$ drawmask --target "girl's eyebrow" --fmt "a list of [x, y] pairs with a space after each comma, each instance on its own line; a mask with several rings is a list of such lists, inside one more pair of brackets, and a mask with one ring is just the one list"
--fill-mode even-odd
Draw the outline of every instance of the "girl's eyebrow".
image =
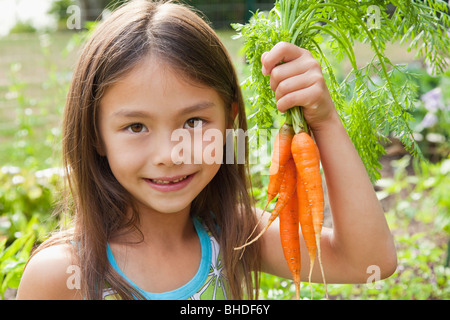
[[215, 104], [215, 103], [211, 101], [203, 101], [185, 108], [179, 111], [178, 114], [179, 116], [199, 111], [210, 108], [216, 105]]
[[[113, 117], [139, 118], [150, 118], [153, 116], [149, 112], [142, 110], [135, 110], [122, 108], [112, 114]], [[211, 101], [203, 101], [182, 109], [177, 113], [177, 116], [181, 116], [213, 107], [215, 103]]]

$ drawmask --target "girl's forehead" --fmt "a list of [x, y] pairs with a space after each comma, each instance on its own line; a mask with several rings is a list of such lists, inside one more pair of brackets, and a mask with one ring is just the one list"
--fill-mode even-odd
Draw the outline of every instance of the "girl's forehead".
[[146, 55], [116, 83], [120, 85], [137, 86], [149, 86], [160, 87], [160, 89], [169, 90], [173, 93], [175, 88], [184, 88], [187, 90], [193, 90], [189, 88], [199, 88], [207, 90], [211, 88], [206, 85], [194, 80], [192, 76], [171, 65], [163, 59], [153, 55]]
[[185, 106], [203, 104], [211, 104], [223, 106], [223, 103], [217, 91], [212, 88], [194, 81], [175, 68], [171, 67], [167, 62], [152, 56], [149, 56], [144, 58], [120, 79], [109, 87], [104, 94], [100, 102], [101, 109], [107, 109], [113, 112], [117, 108], [126, 106], [145, 107], [167, 108], [167, 111], [177, 106], [181, 107]]
[[175, 68], [168, 63], [162, 59], [154, 56], [155, 55], [146, 55], [139, 60], [133, 68], [129, 71], [122, 77], [121, 82], [127, 81], [128, 82], [138, 82], [142, 80], [148, 80], [150, 76], [150, 78], [155, 78], [159, 81], [165, 80], [170, 82], [175, 80], [179, 81], [181, 77], [181, 74], [177, 74]]

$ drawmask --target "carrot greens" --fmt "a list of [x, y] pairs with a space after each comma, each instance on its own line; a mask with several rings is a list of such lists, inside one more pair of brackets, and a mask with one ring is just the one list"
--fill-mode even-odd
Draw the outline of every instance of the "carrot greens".
[[[394, 1], [372, 0], [277, 0], [272, 10], [268, 12], [256, 12], [248, 24], [233, 24], [239, 36], [244, 38], [244, 50], [252, 73], [243, 85], [254, 93], [250, 100], [252, 111], [249, 117], [257, 128], [271, 128], [274, 124], [274, 113], [277, 109], [274, 94], [270, 88], [270, 79], [261, 74], [261, 55], [280, 41], [290, 42], [310, 51], [321, 63], [327, 85], [340, 117], [362, 160], [373, 182], [380, 177], [380, 156], [386, 152], [383, 146], [390, 135], [398, 137], [408, 151], [417, 156], [422, 156], [410, 126], [412, 119], [411, 113], [417, 100], [417, 89], [411, 80], [414, 76], [405, 66], [392, 63], [385, 53], [386, 44], [398, 42], [408, 45], [408, 50], [417, 50], [418, 56], [423, 58], [435, 73], [443, 72], [447, 68], [450, 49], [450, 33], [449, 4], [442, 0], [398, 0]], [[365, 65], [359, 67], [354, 50], [355, 42], [368, 43], [373, 54], [371, 61]], [[351, 70], [343, 80], [337, 78], [332, 64], [327, 54], [342, 60], [345, 56], [351, 64]], [[296, 133], [301, 129], [308, 131], [308, 127], [303, 118], [300, 106], [287, 111], [287, 121], [292, 124]], [[388, 8], [394, 8], [393, 14], [389, 14]]]

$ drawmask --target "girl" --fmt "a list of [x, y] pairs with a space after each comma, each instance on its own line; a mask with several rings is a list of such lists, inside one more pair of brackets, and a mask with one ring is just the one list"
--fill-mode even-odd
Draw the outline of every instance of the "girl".
[[[68, 96], [64, 118], [63, 149], [74, 218], [73, 228], [54, 236], [44, 243], [31, 258], [24, 272], [18, 293], [18, 299], [186, 299], [257, 298], [260, 271], [290, 278], [291, 274], [283, 256], [277, 223], [273, 224], [260, 241], [246, 248], [243, 255], [233, 247], [243, 244], [255, 226], [259, 212], [252, 201], [247, 163], [226, 163], [226, 129], [247, 129], [244, 105], [236, 74], [224, 47], [212, 29], [200, 18], [186, 7], [168, 2], [133, 1], [119, 9], [97, 28], [86, 45], [75, 71]], [[296, 105], [304, 106], [305, 116], [314, 133], [322, 158], [333, 217], [333, 229], [324, 229], [322, 239], [322, 259], [328, 282], [338, 283], [366, 282], [368, 266], [377, 265], [383, 278], [392, 274], [396, 266], [396, 256], [392, 238], [379, 203], [362, 164], [341, 123], [327, 89], [319, 65], [306, 50], [284, 43], [280, 43], [262, 57], [263, 73], [271, 76], [271, 87], [275, 91], [279, 110], [283, 112]], [[221, 133], [222, 141], [216, 134], [214, 143], [224, 147], [214, 149], [213, 153], [223, 151], [223, 162], [189, 161], [208, 147], [196, 144], [195, 136], [203, 137], [210, 130]], [[174, 161], [174, 149], [179, 142], [173, 138], [173, 133], [180, 130], [192, 138], [185, 146], [192, 147], [193, 155], [183, 149], [183, 162]], [[308, 262], [306, 247], [302, 241], [302, 260]], [[321, 281], [320, 271], [314, 269], [313, 281]]]

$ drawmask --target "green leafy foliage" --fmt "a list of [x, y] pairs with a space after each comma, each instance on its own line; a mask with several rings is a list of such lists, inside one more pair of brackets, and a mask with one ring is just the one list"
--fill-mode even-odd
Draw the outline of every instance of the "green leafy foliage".
[[246, 57], [250, 67], [250, 72], [251, 76], [243, 83], [242, 88], [254, 91], [254, 95], [249, 98], [252, 106], [253, 112], [249, 117], [256, 125], [255, 129], [259, 127], [266, 128], [270, 128], [273, 123], [273, 106], [276, 105], [274, 93], [270, 89], [270, 77], [264, 77], [261, 71], [262, 66], [261, 59], [262, 54], [270, 49], [280, 41], [286, 41], [289, 39], [287, 33], [280, 32], [273, 13], [272, 12], [267, 16], [263, 13], [256, 13], [250, 25], [233, 24], [234, 28], [247, 38], [242, 49], [246, 53]]
[[30, 221], [34, 221], [37, 223], [32, 224], [33, 230], [39, 235], [44, 235], [56, 226], [56, 219], [51, 216], [53, 210], [60, 194], [61, 186], [61, 178], [59, 169], [48, 169], [37, 171], [33, 171], [16, 167], [6, 166], [0, 168], [0, 236], [5, 236], [11, 241], [20, 237], [30, 231], [29, 226]]
[[[4, 294], [7, 288], [12, 288], [17, 289], [26, 263], [29, 257], [35, 241], [35, 234], [31, 231], [17, 239], [9, 246], [5, 249], [6, 239], [0, 240], [0, 297], [4, 300]], [[30, 219], [29, 226], [30, 230], [35, 223], [37, 222]]]
[[61, 170], [57, 168], [35, 171], [9, 166], [0, 167], [0, 296], [3, 300], [5, 292], [8, 288], [17, 289], [26, 263], [35, 244], [44, 240], [56, 226], [61, 217], [51, 216], [61, 191]]
[[[427, 6], [421, 1], [381, 1], [331, 0], [327, 1], [311, 0], [278, 0], [272, 10], [267, 13], [256, 12], [250, 22], [244, 25], [236, 24], [232, 25], [244, 39], [244, 49], [251, 71], [250, 77], [245, 81], [244, 87], [253, 90], [254, 94], [249, 100], [252, 106], [252, 113], [249, 117], [257, 128], [268, 128], [272, 126], [276, 107], [274, 96], [270, 89], [268, 77], [263, 77], [261, 73], [261, 55], [280, 41], [291, 42], [310, 51], [321, 62], [328, 87], [346, 129], [362, 159], [372, 181], [380, 178], [380, 156], [384, 154], [383, 144], [390, 135], [398, 137], [410, 153], [421, 157], [421, 152], [414, 138], [410, 124], [412, 119], [411, 114], [417, 101], [417, 89], [410, 80], [415, 77], [406, 68], [392, 63], [384, 53], [386, 44], [398, 41], [408, 44], [408, 50], [417, 49], [419, 55], [427, 61], [434, 72], [442, 72], [448, 63], [445, 58], [449, 56], [450, 38], [447, 30], [450, 26], [448, 3], [439, 0], [429, 1]], [[325, 49], [339, 59], [348, 58], [353, 68], [343, 81], [338, 81]], [[372, 49], [373, 58], [366, 66], [358, 67], [353, 48], [355, 42], [368, 43]], [[390, 17], [387, 8], [392, 3], [396, 9]]]

